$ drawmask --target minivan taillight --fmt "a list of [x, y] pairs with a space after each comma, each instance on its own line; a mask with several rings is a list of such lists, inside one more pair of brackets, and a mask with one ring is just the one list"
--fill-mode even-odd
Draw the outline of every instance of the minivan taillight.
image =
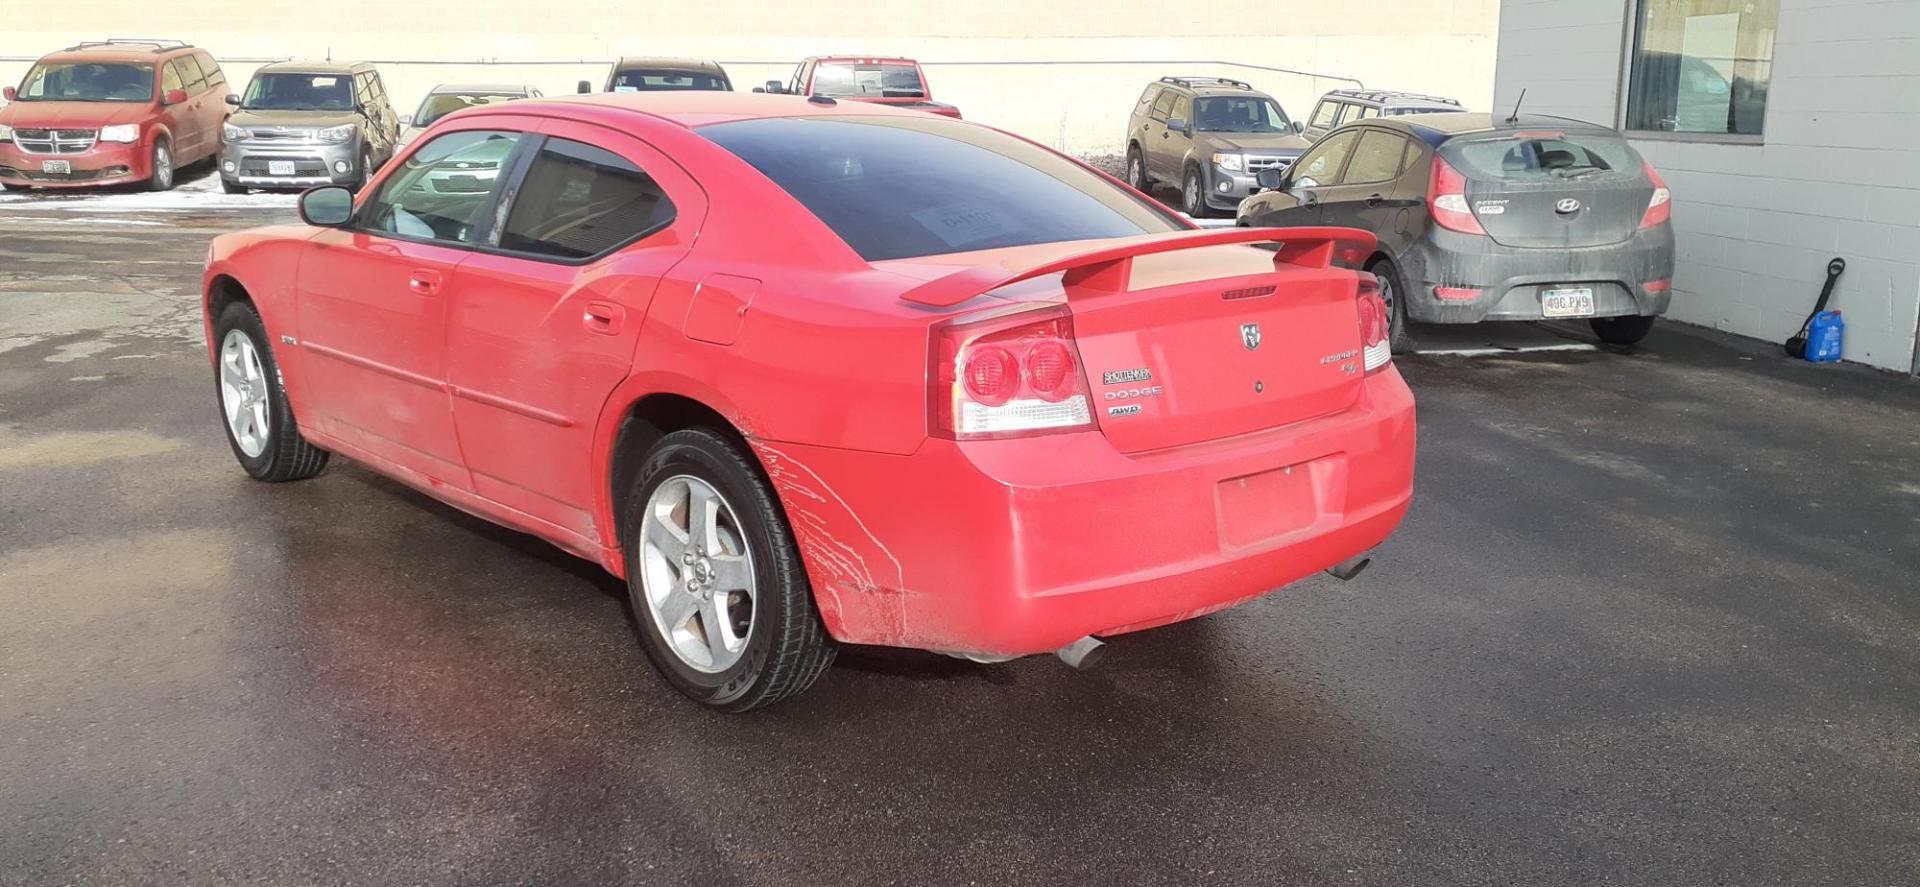
[[1434, 222], [1443, 228], [1465, 234], [1486, 235], [1486, 231], [1470, 208], [1466, 194], [1467, 181], [1464, 175], [1437, 154], [1433, 157], [1428, 193], [1429, 212]]
[[1363, 345], [1363, 366], [1366, 374], [1371, 374], [1384, 368], [1391, 361], [1390, 320], [1387, 307], [1382, 298], [1377, 278], [1370, 274], [1362, 274], [1359, 278], [1357, 304], [1361, 337]]
[[1064, 305], [1037, 310], [1026, 310], [971, 322], [947, 322], [934, 326], [930, 346], [931, 419], [933, 436], [959, 440], [1015, 437], [1093, 428], [1090, 392], [1073, 336], [1071, 317]]
[[1639, 224], [1639, 229], [1647, 229], [1669, 222], [1671, 214], [1671, 192], [1663, 180], [1649, 163], [1643, 161], [1645, 173], [1654, 186], [1654, 190], [1642, 219]]

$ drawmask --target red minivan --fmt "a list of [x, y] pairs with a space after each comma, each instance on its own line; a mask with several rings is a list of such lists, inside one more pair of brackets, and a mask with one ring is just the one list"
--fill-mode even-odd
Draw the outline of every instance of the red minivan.
[[29, 70], [20, 85], [3, 90], [8, 103], [0, 112], [0, 185], [10, 190], [144, 183], [153, 191], [172, 188], [176, 169], [218, 157], [229, 85], [210, 53], [177, 41], [114, 40], [79, 44], [41, 58]]

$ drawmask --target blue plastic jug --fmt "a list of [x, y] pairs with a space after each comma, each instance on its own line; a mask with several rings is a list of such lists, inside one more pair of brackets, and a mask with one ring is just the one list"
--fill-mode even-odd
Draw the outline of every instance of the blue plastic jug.
[[1811, 362], [1836, 362], [1841, 359], [1844, 331], [1844, 323], [1840, 310], [1818, 312], [1809, 324], [1805, 359]]

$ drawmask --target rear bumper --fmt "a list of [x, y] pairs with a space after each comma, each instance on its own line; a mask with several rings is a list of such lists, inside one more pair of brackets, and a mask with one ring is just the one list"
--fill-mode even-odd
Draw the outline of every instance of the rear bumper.
[[[333, 184], [350, 185], [360, 181], [360, 141], [352, 140], [343, 144], [323, 144], [299, 142], [286, 144], [257, 143], [252, 141], [228, 144], [223, 148], [220, 165], [220, 176], [227, 182], [255, 188], [302, 188]], [[269, 164], [274, 161], [291, 161], [296, 165], [293, 175], [271, 175]]]
[[[144, 143], [130, 144], [97, 142], [85, 152], [74, 154], [45, 154], [24, 152], [12, 143], [0, 143], [0, 183], [52, 188], [87, 188], [144, 181], [151, 176], [151, 146]], [[44, 172], [44, 161], [66, 161], [72, 172], [65, 174]]]
[[[1596, 317], [1664, 314], [1669, 306], [1670, 289], [1647, 290], [1647, 282], [1672, 280], [1674, 264], [1674, 237], [1670, 224], [1638, 232], [1623, 243], [1581, 248], [1519, 248], [1502, 246], [1488, 238], [1433, 228], [1404, 255], [1398, 257], [1408, 314], [1416, 321], [1435, 323], [1471, 323], [1486, 320], [1542, 320], [1541, 290], [1569, 285], [1594, 289]], [[1442, 299], [1434, 294], [1437, 287], [1476, 289], [1480, 294], [1469, 299]]]
[[755, 446], [787, 510], [828, 629], [838, 640], [986, 656], [1012, 656], [1052, 651], [1084, 636], [1118, 634], [1197, 617], [1275, 590], [1379, 545], [1397, 527], [1409, 504], [1414, 458], [1414, 400], [1396, 369], [1371, 376], [1357, 405], [1340, 413], [1243, 436], [1144, 454], [1121, 454], [1099, 432], [965, 443], [931, 439], [910, 457], [778, 444]]

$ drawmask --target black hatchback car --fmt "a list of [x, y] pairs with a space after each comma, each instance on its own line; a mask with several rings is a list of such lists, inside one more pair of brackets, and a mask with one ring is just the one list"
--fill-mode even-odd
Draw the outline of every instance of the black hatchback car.
[[1432, 323], [1587, 318], [1602, 341], [1626, 346], [1642, 339], [1669, 304], [1674, 257], [1669, 190], [1649, 164], [1614, 130], [1569, 119], [1532, 115], [1503, 120], [1486, 113], [1434, 113], [1415, 117], [1367, 119], [1333, 130], [1286, 170], [1261, 171], [1262, 191], [1241, 202], [1237, 222], [1244, 226], [1340, 225], [1370, 230], [1379, 238], [1379, 250], [1365, 266], [1378, 276], [1390, 313], [1395, 352], [1411, 346], [1409, 321]]

